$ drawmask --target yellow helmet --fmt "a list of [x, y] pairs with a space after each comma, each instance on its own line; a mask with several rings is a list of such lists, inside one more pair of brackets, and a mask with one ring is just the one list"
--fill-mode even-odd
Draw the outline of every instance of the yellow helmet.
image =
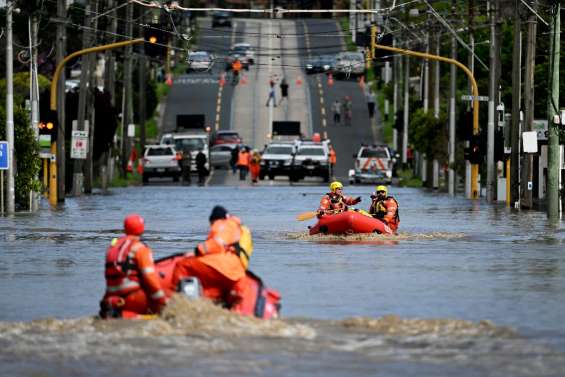
[[378, 193], [380, 191], [384, 191], [386, 196], [388, 193], [387, 187], [383, 185], [380, 185], [376, 187], [376, 192]]
[[331, 183], [329, 187], [332, 193], [333, 192], [334, 192], [338, 189], [343, 189], [343, 187], [342, 183], [338, 181], [335, 181]]

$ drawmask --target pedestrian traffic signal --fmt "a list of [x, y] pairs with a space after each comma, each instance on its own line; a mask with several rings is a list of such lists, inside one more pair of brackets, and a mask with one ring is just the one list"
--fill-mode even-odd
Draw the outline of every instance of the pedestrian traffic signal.
[[467, 160], [472, 164], [481, 164], [483, 161], [483, 153], [480, 142], [480, 135], [473, 135], [470, 141], [470, 146], [464, 149], [464, 156], [465, 160]]
[[52, 110], [48, 110], [40, 114], [40, 120], [38, 126], [40, 136], [41, 135], [50, 135], [53, 142], [57, 139], [58, 127], [58, 115], [56, 111]]
[[161, 25], [157, 24], [151, 24], [146, 26], [144, 30], [144, 38], [145, 42], [144, 47], [146, 55], [152, 57], [159, 57], [166, 56], [167, 51], [168, 39], [168, 33], [164, 30], [163, 30]]

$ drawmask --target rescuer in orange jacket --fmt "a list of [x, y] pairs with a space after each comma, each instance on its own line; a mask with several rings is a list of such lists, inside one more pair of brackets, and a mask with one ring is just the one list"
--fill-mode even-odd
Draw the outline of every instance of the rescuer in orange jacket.
[[372, 202], [368, 212], [375, 218], [379, 219], [384, 222], [396, 233], [400, 222], [398, 210], [398, 201], [393, 197], [388, 195], [387, 187], [383, 185], [376, 186], [376, 192], [371, 195]]
[[172, 284], [176, 287], [183, 278], [189, 276], [197, 277], [202, 285], [204, 296], [216, 301], [225, 303], [229, 306], [236, 304], [245, 293], [245, 280], [246, 272], [236, 249], [242, 234], [241, 223], [238, 217], [229, 215], [224, 207], [215, 206], [209, 218], [211, 226], [207, 240], [197, 245], [195, 249], [195, 257], [190, 256], [176, 263], [173, 275]]
[[342, 195], [343, 185], [339, 181], [335, 181], [330, 184], [330, 192], [326, 194], [322, 197], [318, 211], [318, 217], [329, 214], [335, 214], [343, 212], [347, 210], [349, 205], [353, 205], [358, 203], [361, 201], [361, 197], [354, 198]]
[[257, 183], [259, 175], [260, 175], [260, 170], [261, 156], [259, 152], [255, 150], [252, 151], [249, 165], [249, 169], [251, 174], [251, 178], [253, 183]]
[[330, 171], [331, 169], [330, 174], [333, 178], [335, 166], [337, 161], [337, 158], [336, 153], [332, 145], [330, 145], [329, 148], [329, 157]]
[[251, 158], [250, 152], [248, 147], [242, 147], [239, 152], [238, 157], [238, 159], [236, 165], [238, 168], [240, 172], [240, 180], [245, 180], [248, 172]]
[[100, 304], [100, 316], [104, 318], [134, 316], [138, 314], [144, 314], [159, 313], [165, 305], [167, 300], [156, 273], [151, 249], [142, 242], [140, 238], [144, 231], [144, 220], [140, 215], [132, 214], [125, 217], [124, 224], [125, 236], [113, 240], [107, 251], [105, 268], [106, 292]]

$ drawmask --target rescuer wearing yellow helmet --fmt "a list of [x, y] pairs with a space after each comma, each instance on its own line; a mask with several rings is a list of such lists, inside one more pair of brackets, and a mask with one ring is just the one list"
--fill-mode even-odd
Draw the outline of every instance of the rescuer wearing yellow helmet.
[[386, 186], [382, 185], [378, 185], [375, 192], [371, 196], [372, 202], [368, 212], [375, 218], [379, 219], [384, 222], [396, 233], [400, 222], [398, 210], [398, 201], [393, 197], [388, 195], [388, 190]]
[[354, 198], [342, 195], [343, 186], [342, 183], [338, 181], [333, 181], [329, 186], [331, 192], [327, 193], [322, 197], [318, 211], [318, 218], [324, 215], [341, 213], [347, 210], [349, 205], [353, 205], [358, 203], [361, 201], [361, 197]]

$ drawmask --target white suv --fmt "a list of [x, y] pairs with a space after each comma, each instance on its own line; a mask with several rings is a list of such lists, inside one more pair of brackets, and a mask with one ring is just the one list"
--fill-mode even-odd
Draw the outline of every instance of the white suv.
[[144, 153], [143, 166], [143, 173], [142, 175], [143, 183], [147, 183], [150, 177], [172, 177], [175, 182], [179, 181], [181, 170], [178, 156], [174, 147], [169, 145], [147, 145]]
[[294, 159], [293, 168], [293, 173], [294, 181], [297, 181], [307, 176], [315, 176], [323, 178], [324, 182], [329, 182], [330, 177], [329, 150], [328, 142], [301, 141], [298, 146]]
[[355, 164], [354, 169], [350, 170], [349, 175], [350, 183], [360, 183], [364, 182], [369, 183], [385, 183], [390, 184], [392, 180], [392, 173], [394, 162], [387, 145], [373, 145], [371, 146], [362, 146], [356, 155], [352, 156], [355, 158]]

